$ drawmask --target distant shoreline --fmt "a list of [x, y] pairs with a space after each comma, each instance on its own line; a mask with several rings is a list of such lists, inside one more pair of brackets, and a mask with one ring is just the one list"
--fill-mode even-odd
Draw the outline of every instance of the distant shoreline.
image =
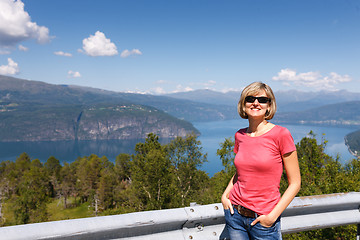
[[301, 121], [295, 122], [276, 120], [272, 120], [271, 122], [278, 124], [282, 124], [299, 125], [313, 126], [328, 127], [344, 128], [351, 129], [356, 129], [353, 131], [356, 131], [360, 129], [360, 122], [355, 124], [334, 123], [338, 121], [332, 120], [328, 121], [330, 122], [318, 121]]

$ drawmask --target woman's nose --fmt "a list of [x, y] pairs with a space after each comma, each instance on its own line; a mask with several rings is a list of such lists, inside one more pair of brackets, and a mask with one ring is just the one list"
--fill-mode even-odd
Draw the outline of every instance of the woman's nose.
[[260, 104], [258, 100], [259, 99], [255, 99], [254, 103], [253, 104], [259, 105]]

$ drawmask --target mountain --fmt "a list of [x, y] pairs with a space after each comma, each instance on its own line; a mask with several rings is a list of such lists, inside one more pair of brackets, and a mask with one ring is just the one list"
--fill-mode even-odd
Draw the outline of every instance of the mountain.
[[275, 92], [276, 99], [278, 103], [279, 107], [279, 112], [290, 112], [303, 111], [312, 109], [323, 106], [345, 102], [356, 101], [360, 101], [360, 93], [350, 92], [345, 90], [331, 91], [305, 92], [294, 90], [290, 91], [281, 91]]
[[0, 98], [3, 100], [16, 100], [26, 104], [27, 103], [44, 105], [51, 104], [86, 104], [108, 102], [122, 104], [139, 104], [154, 107], [167, 113], [175, 117], [188, 121], [211, 121], [231, 119], [237, 117], [236, 109], [236, 105], [233, 106], [208, 104], [189, 100], [181, 100], [170, 97], [145, 94], [137, 94], [131, 93], [115, 92], [87, 87], [68, 85], [55, 85], [37, 81], [24, 80], [0, 75]]
[[[198, 132], [189, 122], [226, 120], [238, 118], [237, 109], [237, 103], [240, 93], [235, 91], [226, 93], [216, 92], [209, 90], [200, 90], [163, 96], [117, 92], [109, 91], [87, 87], [68, 85], [57, 85], [3, 76], [0, 75], [0, 141], [19, 141], [62, 140], [143, 138], [150, 131], [158, 134], [162, 137], [169, 137], [181, 135], [190, 132]], [[275, 93], [278, 105], [278, 111], [273, 122], [297, 124], [344, 125], [358, 127], [360, 120], [360, 94], [343, 91], [331, 92], [327, 91], [306, 93], [294, 90], [294, 91], [280, 91]]]
[[278, 123], [304, 124], [327, 125], [334, 125], [351, 126], [360, 127], [360, 101], [352, 101], [346, 102], [326, 105], [308, 110], [296, 112], [278, 113], [274, 116], [274, 121]]
[[[360, 94], [351, 92], [345, 90], [333, 91], [305, 92], [294, 90], [287, 91], [278, 91], [274, 93], [278, 107], [278, 112], [291, 112], [302, 111], [326, 105], [349, 101], [360, 101]], [[230, 106], [236, 106], [239, 100], [241, 93], [240, 91], [231, 91], [224, 93], [208, 90], [196, 90], [188, 92], [182, 92], [163, 95], [166, 96], [185, 100], [196, 101], [211, 104], [220, 104]]]
[[101, 90], [94, 91], [90, 91], [88, 87], [85, 91], [84, 89], [67, 85], [57, 85], [36, 81], [26, 80], [10, 77], [0, 75], [0, 96], [2, 101], [11, 101], [20, 102], [25, 104], [27, 103], [44, 105], [53, 104], [89, 104], [94, 103], [114, 101], [118, 103], [130, 103], [113, 93]]
[[[275, 95], [278, 107], [273, 121], [279, 123], [302, 124], [332, 125], [360, 127], [360, 94], [346, 91], [345, 90], [337, 91], [303, 92], [295, 90], [291, 90], [289, 91], [281, 91], [275, 92]], [[209, 90], [196, 90], [196, 91], [168, 94], [165, 96], [170, 96], [174, 98], [185, 100], [194, 100], [209, 104], [220, 103], [224, 105], [236, 105], [241, 94], [241, 92], [232, 92], [222, 93]], [[235, 118], [239, 116], [234, 116]]]
[[133, 103], [114, 92], [100, 90], [63, 85], [54, 85], [36, 81], [31, 81], [8, 77], [0, 76], [0, 141], [46, 141], [69, 140], [122, 139], [134, 139], [145, 138], [148, 133], [153, 132], [157, 134], [162, 138], [169, 138], [177, 136], [184, 136], [188, 133], [194, 132], [199, 134], [192, 124], [184, 120], [179, 119], [153, 107]]
[[169, 114], [178, 118], [193, 122], [210, 121], [214, 121], [234, 119], [238, 116], [237, 112], [237, 108], [236, 104], [232, 106], [211, 104], [201, 102], [197, 102], [189, 100], [178, 99], [164, 96], [158, 96], [141, 94], [125, 93], [118, 93], [122, 98], [137, 104], [145, 104], [156, 108], [164, 111]]
[[234, 106], [236, 106], [238, 101], [241, 94], [241, 92], [236, 92], [234, 91], [225, 93], [214, 91], [207, 89], [203, 89], [201, 90], [197, 90], [185, 92], [180, 92], [168, 94], [164, 94], [163, 96], [171, 97], [173, 98], [193, 101], [205, 103], [210, 104]]
[[0, 131], [1, 141], [5, 142], [24, 141], [47, 141], [70, 140], [97, 140], [120, 139], [138, 139], [145, 138], [148, 133], [152, 132], [158, 135], [162, 138], [172, 138], [178, 136], [184, 136], [188, 133], [194, 132], [199, 135], [199, 132], [193, 127], [191, 123], [178, 119], [155, 108], [132, 104], [119, 104], [101, 103], [103, 104], [81, 105], [73, 105], [32, 107], [28, 110], [23, 109], [21, 110], [11, 107], [0, 113]]

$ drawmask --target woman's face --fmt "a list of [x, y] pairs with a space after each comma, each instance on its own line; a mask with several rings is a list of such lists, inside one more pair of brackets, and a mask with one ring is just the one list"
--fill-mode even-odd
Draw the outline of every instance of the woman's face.
[[[260, 103], [258, 99], [255, 99], [252, 103], [245, 100], [245, 111], [249, 118], [261, 118], [265, 119], [265, 115], [267, 110], [269, 110], [270, 106], [269, 102], [264, 103]], [[259, 97], [268, 97], [265, 91], [263, 90], [261, 90], [261, 91], [254, 95], [250, 95], [248, 96]]]

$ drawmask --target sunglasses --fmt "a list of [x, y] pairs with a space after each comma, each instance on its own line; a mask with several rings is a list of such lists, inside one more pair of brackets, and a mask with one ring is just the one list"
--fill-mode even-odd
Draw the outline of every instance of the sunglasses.
[[250, 103], [254, 103], [256, 99], [257, 100], [258, 100], [259, 103], [264, 104], [272, 101], [271, 100], [271, 99], [267, 97], [261, 97], [247, 96], [245, 99], [246, 102]]

